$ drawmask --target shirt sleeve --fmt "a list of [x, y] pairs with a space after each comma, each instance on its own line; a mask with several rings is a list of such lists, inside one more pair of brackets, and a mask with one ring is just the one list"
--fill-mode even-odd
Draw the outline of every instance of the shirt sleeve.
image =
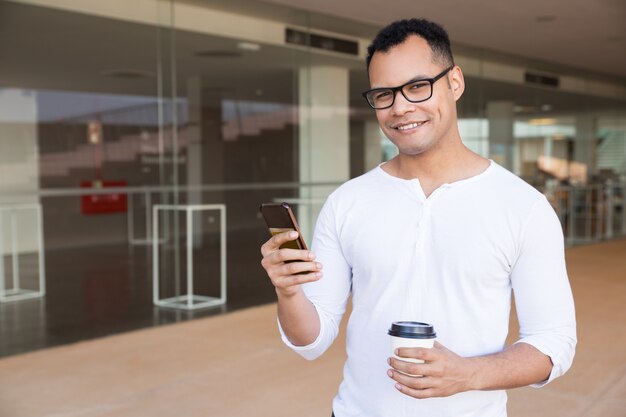
[[314, 342], [305, 346], [294, 346], [286, 336], [278, 319], [278, 325], [282, 340], [290, 348], [308, 360], [314, 360], [323, 354], [331, 345], [337, 336], [342, 318], [345, 312], [351, 289], [351, 267], [344, 257], [340, 243], [335, 211], [334, 211], [330, 197], [322, 209], [317, 220], [311, 249], [316, 255], [316, 260], [323, 265], [323, 275], [320, 280], [302, 285], [305, 294], [315, 307], [320, 321], [320, 333]]
[[528, 343], [551, 358], [553, 366], [548, 379], [531, 386], [536, 387], [543, 386], [565, 373], [571, 366], [575, 352], [576, 338], [576, 324], [573, 298], [565, 265], [563, 233], [557, 215], [544, 197], [534, 205], [525, 225], [517, 260], [512, 270], [511, 277], [520, 329], [520, 338], [516, 343]]

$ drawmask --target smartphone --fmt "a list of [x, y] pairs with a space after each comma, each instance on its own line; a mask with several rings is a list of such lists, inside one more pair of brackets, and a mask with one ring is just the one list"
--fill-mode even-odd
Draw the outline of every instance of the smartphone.
[[281, 233], [294, 230], [298, 232], [298, 237], [296, 240], [287, 242], [280, 246], [281, 249], [286, 248], [293, 249], [308, 250], [307, 246], [302, 236], [298, 224], [288, 203], [282, 202], [284, 203], [265, 203], [261, 205], [260, 210], [265, 220], [267, 226], [272, 236]]

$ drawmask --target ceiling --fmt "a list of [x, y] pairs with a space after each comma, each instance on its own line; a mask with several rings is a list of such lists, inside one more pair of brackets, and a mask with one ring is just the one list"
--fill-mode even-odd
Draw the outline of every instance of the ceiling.
[[[101, 95], [88, 106], [67, 104], [51, 109], [51, 119], [72, 118], [106, 108], [108, 99], [103, 95], [118, 95], [152, 97], [158, 96], [157, 67], [159, 60], [158, 45], [169, 45], [170, 31], [160, 31], [152, 26], [45, 8], [0, 1], [0, 88], [10, 87]], [[339, 65], [350, 70], [350, 106], [356, 117], [374, 117], [359, 93], [369, 87], [363, 63], [357, 60], [321, 54], [311, 54], [282, 46], [262, 45], [262, 53], [237, 49], [237, 40], [180, 30], [175, 32], [177, 93], [183, 97], [198, 85], [202, 86], [203, 102], [210, 103], [214, 100], [250, 100], [289, 104], [297, 103], [297, 73], [299, 67], [315, 64]], [[458, 106], [463, 117], [479, 117], [484, 114], [485, 102], [492, 100], [514, 100], [516, 105], [530, 109], [528, 113], [538, 112], [542, 106], [549, 105], [553, 115], [564, 115], [581, 112], [623, 109], [625, 105], [623, 101], [468, 77], [466, 91]], [[163, 57], [165, 78], [163, 94], [168, 95], [172, 86], [168, 72], [170, 61]], [[371, 30], [371, 26], [363, 26], [362, 30]], [[323, 20], [329, 25], [333, 18]], [[210, 52], [232, 52], [219, 54]]]
[[366, 0], [264, 0], [264, 2], [305, 10], [360, 22], [380, 28], [394, 20], [413, 17], [423, 17], [440, 23], [448, 30], [453, 44], [460, 44], [518, 56], [522, 58], [552, 62], [601, 74], [609, 74], [626, 79], [626, 0], [531, 0], [517, 1], [495, 0], [441, 0], [431, 1], [397, 0], [392, 1]]

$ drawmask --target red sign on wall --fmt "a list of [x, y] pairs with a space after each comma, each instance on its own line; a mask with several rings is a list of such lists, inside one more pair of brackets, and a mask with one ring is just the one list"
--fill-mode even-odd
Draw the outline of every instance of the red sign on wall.
[[[81, 212], [86, 215], [97, 214], [118, 213], [127, 211], [127, 193], [112, 193], [110, 194], [89, 194], [81, 196]], [[81, 181], [81, 188], [91, 188], [96, 189], [125, 187], [128, 185], [126, 181], [101, 181], [95, 180], [93, 181]]]

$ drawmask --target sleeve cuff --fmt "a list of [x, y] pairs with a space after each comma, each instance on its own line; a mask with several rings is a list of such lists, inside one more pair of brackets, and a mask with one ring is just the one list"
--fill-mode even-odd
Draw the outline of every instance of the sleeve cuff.
[[545, 355], [549, 357], [552, 363], [552, 367], [548, 378], [535, 384], [529, 385], [534, 388], [540, 388], [546, 385], [563, 374], [564, 373], [560, 371], [561, 367], [559, 366], [558, 357], [544, 344], [537, 340], [531, 337], [523, 339], [519, 340], [514, 344], [521, 343], [525, 343], [535, 348]]
[[[277, 319], [278, 328], [280, 333], [281, 338], [284, 344], [307, 360], [313, 360], [320, 356], [323, 353], [324, 349], [322, 345], [322, 341], [324, 340], [325, 331], [325, 327], [324, 322], [320, 316], [319, 318], [320, 326], [320, 330], [318, 335], [316, 339], [311, 343], [307, 345], [301, 346], [297, 346], [290, 342], [285, 333], [278, 318]], [[319, 311], [318, 314], [319, 317]]]

